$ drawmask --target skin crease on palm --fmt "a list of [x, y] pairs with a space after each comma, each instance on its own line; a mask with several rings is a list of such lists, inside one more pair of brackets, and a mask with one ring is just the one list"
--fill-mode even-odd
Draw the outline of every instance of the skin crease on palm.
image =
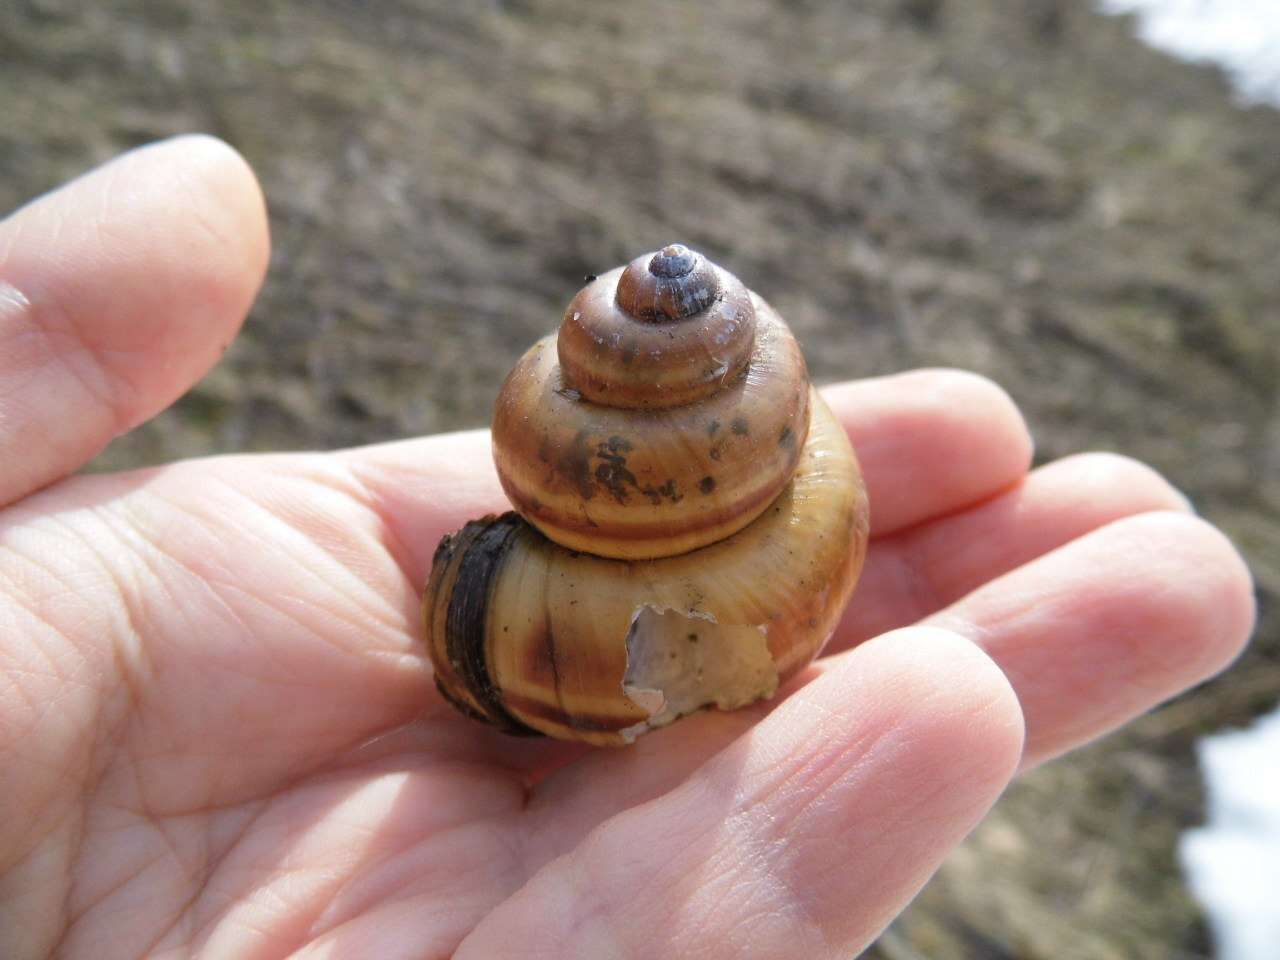
[[848, 958], [875, 937], [1021, 770], [1097, 737], [1225, 667], [1245, 644], [1254, 619], [1250, 576], [1233, 547], [1152, 470], [1117, 455], [1083, 454], [1030, 470], [1030, 437], [1012, 401], [989, 380], [954, 371], [922, 371], [830, 387], [825, 393], [860, 452], [873, 506], [873, 544], [857, 596], [824, 657], [773, 702], [733, 714], [702, 713], [619, 751], [504, 737], [457, 715], [435, 695], [418, 625], [419, 592], [440, 535], [503, 503], [482, 431], [327, 453], [227, 456], [114, 475], [73, 475], [108, 442], [168, 406], [215, 362], [237, 331], [264, 276], [268, 245], [263, 199], [245, 162], [218, 140], [191, 136], [134, 151], [0, 221], [0, 837], [0, 957], [13, 958], [535, 957]]

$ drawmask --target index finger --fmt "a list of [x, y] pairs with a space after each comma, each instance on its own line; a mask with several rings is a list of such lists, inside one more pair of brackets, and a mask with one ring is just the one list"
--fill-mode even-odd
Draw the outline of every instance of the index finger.
[[1033, 446], [1026, 423], [1011, 397], [994, 382], [977, 374], [951, 369], [925, 369], [833, 385], [823, 391], [825, 399], [845, 426], [863, 469], [871, 507], [872, 537], [885, 536], [987, 500], [1019, 482], [1030, 468]]

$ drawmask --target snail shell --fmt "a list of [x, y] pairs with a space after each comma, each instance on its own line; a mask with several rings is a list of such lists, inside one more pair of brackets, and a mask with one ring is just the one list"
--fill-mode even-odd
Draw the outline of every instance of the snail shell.
[[809, 382], [801, 350], [778, 314], [725, 270], [677, 243], [594, 279], [571, 301], [557, 335], [538, 341], [520, 360], [502, 387], [493, 422], [494, 458], [502, 485], [517, 512], [483, 518], [444, 538], [437, 549], [424, 603], [427, 642], [440, 692], [460, 710], [514, 733], [537, 733], [600, 744], [620, 744], [706, 706], [730, 709], [773, 695], [779, 684], [811, 661], [834, 630], [860, 573], [868, 536], [868, 504], [856, 460], [843, 430]]

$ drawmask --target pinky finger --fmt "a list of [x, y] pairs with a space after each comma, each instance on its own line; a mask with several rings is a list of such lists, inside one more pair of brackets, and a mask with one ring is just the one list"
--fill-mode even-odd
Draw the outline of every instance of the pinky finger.
[[998, 669], [974, 646], [935, 628], [911, 628], [864, 645], [840, 657], [763, 721], [665, 796], [607, 820], [570, 853], [552, 862], [473, 931], [456, 952], [458, 960], [514, 955], [533, 958], [589, 957], [805, 958], [844, 960], [866, 944], [904, 907], [954, 845], [974, 826], [1013, 775], [1021, 751], [1022, 723], [1015, 696]]

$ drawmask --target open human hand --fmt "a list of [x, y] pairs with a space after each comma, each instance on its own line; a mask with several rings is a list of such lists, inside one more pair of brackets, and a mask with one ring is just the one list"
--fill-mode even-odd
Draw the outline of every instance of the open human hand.
[[874, 536], [861, 586], [827, 654], [773, 702], [732, 714], [700, 713], [620, 751], [506, 737], [458, 715], [435, 693], [420, 633], [418, 600], [438, 538], [468, 518], [503, 507], [483, 431], [336, 452], [220, 457], [110, 475], [71, 475], [108, 442], [166, 407], [209, 368], [236, 332], [264, 275], [268, 244], [262, 198], [244, 161], [219, 141], [193, 136], [134, 151], [0, 222], [0, 834], [0, 957], [414, 958], [851, 957], [893, 918], [1020, 770], [1103, 734], [1223, 667], [1243, 646], [1254, 618], [1250, 576], [1232, 546], [1151, 469], [1117, 456], [1087, 453], [1028, 471], [1032, 447], [1020, 414], [999, 387], [969, 373], [925, 371], [830, 387], [825, 395], [854, 440], [871, 494]]

